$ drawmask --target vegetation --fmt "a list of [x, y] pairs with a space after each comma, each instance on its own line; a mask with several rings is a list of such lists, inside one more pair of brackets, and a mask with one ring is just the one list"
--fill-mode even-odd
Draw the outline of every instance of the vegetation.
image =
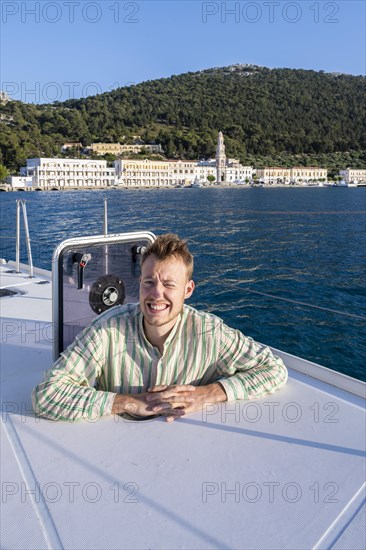
[[1, 164], [0, 165], [0, 183], [5, 181], [9, 174], [7, 168]]
[[300, 70], [262, 68], [244, 65], [184, 74], [118, 89], [101, 95], [49, 105], [37, 105], [11, 101], [0, 106], [0, 162], [13, 172], [25, 163], [26, 158], [42, 156], [62, 156], [60, 149], [64, 142], [80, 142], [85, 146], [95, 142], [127, 142], [129, 136], [139, 134], [146, 143], [153, 140], [161, 143], [167, 158], [206, 158], [214, 155], [219, 129], [224, 132], [227, 156], [241, 159], [242, 163], [256, 166], [273, 165], [285, 166], [300, 165], [320, 165], [336, 173], [342, 167], [366, 167], [366, 117], [364, 109], [366, 102], [365, 77]]

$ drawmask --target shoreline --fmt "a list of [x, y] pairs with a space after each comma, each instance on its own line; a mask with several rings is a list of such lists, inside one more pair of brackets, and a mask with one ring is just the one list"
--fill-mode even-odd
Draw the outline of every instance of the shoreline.
[[185, 186], [181, 187], [163, 186], [114, 186], [106, 187], [102, 186], [98, 187], [65, 187], [39, 188], [7, 188], [4, 186], [0, 187], [0, 193], [19, 192], [23, 193], [36, 192], [69, 192], [92, 191], [121, 191], [130, 190], [135, 191], [140, 190], [159, 191], [157, 190], [208, 189], [271, 189], [276, 188], [299, 189], [320, 189], [337, 187], [338, 188], [359, 188], [366, 187], [366, 185], [338, 185], [334, 184], [318, 185], [299, 185], [277, 184], [241, 185], [228, 183], [223, 183], [219, 185], [206, 185], [199, 187]]

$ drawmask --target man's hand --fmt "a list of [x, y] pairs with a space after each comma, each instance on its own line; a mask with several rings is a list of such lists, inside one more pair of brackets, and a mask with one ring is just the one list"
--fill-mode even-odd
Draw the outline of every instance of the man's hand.
[[174, 385], [170, 386], [164, 385], [155, 386], [151, 388], [147, 392], [140, 394], [121, 395], [117, 394], [114, 401], [112, 409], [112, 414], [120, 414], [127, 413], [133, 416], [138, 416], [145, 417], [157, 415], [165, 415], [168, 423], [188, 413], [202, 411], [205, 404], [226, 401], [226, 394], [222, 387], [218, 382], [207, 386], [196, 387], [191, 385]]
[[168, 423], [188, 413], [202, 411], [205, 404], [226, 401], [227, 397], [225, 392], [219, 383], [215, 383], [207, 386], [196, 387], [191, 385], [156, 386], [149, 389], [145, 399], [150, 403], [155, 414], [164, 414]]
[[146, 400], [147, 392], [140, 394], [117, 394], [115, 397], [112, 408], [112, 414], [121, 414], [126, 413], [132, 416], [139, 416], [144, 417], [153, 416], [158, 414], [152, 410], [151, 403]]
[[[170, 416], [179, 417], [184, 415], [185, 407], [194, 401], [191, 397], [192, 393], [195, 389], [195, 386], [170, 386], [173, 392], [167, 392], [161, 397], [157, 388], [161, 390], [170, 388], [167, 386], [159, 386], [149, 389], [149, 392], [158, 392], [151, 398], [152, 394], [147, 392], [140, 394], [117, 394], [114, 400], [112, 408], [112, 414], [121, 414], [126, 413], [132, 416], [137, 416], [146, 417], [166, 414], [168, 411]], [[168, 401], [168, 396], [172, 397]]]

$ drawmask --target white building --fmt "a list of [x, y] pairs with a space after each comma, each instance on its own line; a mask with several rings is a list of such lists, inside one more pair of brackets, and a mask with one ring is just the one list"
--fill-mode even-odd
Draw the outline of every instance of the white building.
[[202, 184], [206, 183], [207, 184], [210, 178], [211, 182], [217, 181], [217, 170], [216, 163], [215, 159], [210, 159], [206, 160], [203, 160], [196, 162], [193, 169], [194, 171], [194, 182], [198, 182]]
[[107, 162], [103, 160], [66, 159], [52, 158], [34, 158], [32, 159], [27, 159], [27, 166], [20, 170], [23, 176], [32, 177], [32, 184], [34, 189], [71, 188], [84, 188], [107, 187], [114, 185], [115, 181], [115, 169], [107, 167]]
[[252, 179], [254, 171], [253, 166], [244, 166], [240, 164], [239, 160], [233, 159], [228, 159], [225, 171], [225, 181], [230, 183], [233, 182], [248, 182]]
[[358, 183], [365, 182], [366, 180], [366, 169], [356, 169], [348, 168], [344, 170], [340, 170], [339, 174], [344, 180], [347, 184], [353, 183], [357, 184]]

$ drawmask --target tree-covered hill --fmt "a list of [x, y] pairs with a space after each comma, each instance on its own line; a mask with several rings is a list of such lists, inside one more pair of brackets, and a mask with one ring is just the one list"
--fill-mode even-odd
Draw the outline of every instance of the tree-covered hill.
[[18, 101], [10, 101], [0, 107], [1, 136], [0, 141], [1, 162], [11, 169], [17, 169], [28, 157], [60, 155], [60, 146], [66, 141], [81, 142], [86, 146], [94, 141], [119, 142], [128, 141], [129, 136], [138, 134], [146, 141], [160, 141], [168, 158], [199, 158], [212, 156], [215, 150], [218, 129], [223, 131], [228, 156], [240, 158], [242, 162], [256, 165], [274, 163], [283, 165], [316, 163], [334, 169], [351, 165], [357, 167], [366, 166], [366, 77], [291, 69], [270, 69], [247, 65], [237, 65], [229, 67], [179, 75], [118, 89], [97, 96], [45, 105], [24, 104]]

